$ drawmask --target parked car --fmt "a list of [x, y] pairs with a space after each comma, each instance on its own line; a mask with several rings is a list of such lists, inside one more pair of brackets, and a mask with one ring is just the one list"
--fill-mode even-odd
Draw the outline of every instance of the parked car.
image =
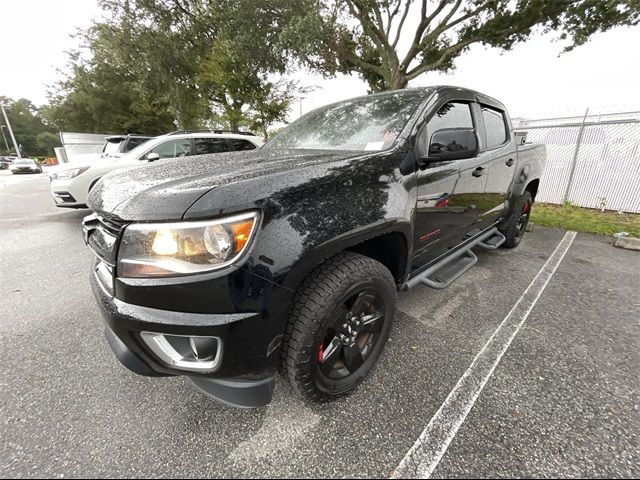
[[[53, 170], [60, 171], [71, 168], [71, 165], [82, 166], [89, 166], [95, 163], [99, 163], [106, 159], [111, 159], [115, 157], [119, 157], [154, 137], [147, 135], [130, 134], [126, 135], [115, 135], [109, 136], [97, 134], [91, 134], [68, 132], [61, 132], [60, 136], [63, 146], [64, 160], [59, 163], [63, 164]], [[100, 142], [103, 142], [99, 152], [94, 149], [100, 145]], [[84, 151], [88, 153], [78, 153], [78, 151]]]
[[50, 174], [50, 189], [55, 202], [58, 207], [72, 208], [86, 208], [87, 197], [90, 191], [102, 176], [114, 170], [134, 166], [162, 159], [241, 150], [250, 150], [260, 147], [263, 143], [262, 139], [252, 134], [230, 133], [206, 131], [191, 132], [181, 131], [157, 137], [142, 144], [119, 157], [112, 157], [104, 158], [99, 162], [66, 164]]
[[13, 161], [9, 168], [12, 174], [25, 173], [43, 173], [42, 167], [38, 163], [32, 159], [28, 158], [18, 158]]
[[13, 162], [13, 159], [14, 158], [1, 156], [0, 159], [0, 170], [3, 170], [8, 169]]
[[117, 358], [127, 367], [141, 375], [187, 375], [201, 391], [225, 403], [246, 408], [265, 405], [271, 398], [276, 369], [280, 366], [298, 394], [308, 401], [327, 401], [352, 391], [375, 365], [383, 351], [396, 311], [396, 291], [422, 284], [443, 290], [477, 261], [473, 248], [517, 247], [523, 237], [546, 159], [544, 145], [517, 145], [506, 108], [497, 100], [470, 90], [452, 87], [432, 87], [389, 92], [340, 102], [312, 111], [283, 130], [260, 150], [173, 160], [104, 176], [88, 197], [94, 214], [84, 219], [84, 238], [97, 257], [90, 282], [106, 322], [106, 337]]
[[154, 137], [153, 136], [143, 135], [129, 134], [127, 135], [115, 135], [106, 138], [106, 142], [102, 152], [102, 156], [114, 156], [116, 157], [128, 152], [141, 145]]

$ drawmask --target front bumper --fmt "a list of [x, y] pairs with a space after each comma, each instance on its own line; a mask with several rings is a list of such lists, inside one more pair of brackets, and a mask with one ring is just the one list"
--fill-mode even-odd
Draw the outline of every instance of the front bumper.
[[74, 181], [76, 177], [72, 179], [60, 180], [50, 180], [50, 190], [55, 203], [57, 207], [68, 208], [86, 208], [86, 195], [83, 193], [82, 186], [80, 186]]
[[[199, 390], [227, 404], [243, 408], [255, 408], [269, 403], [279, 360], [280, 345], [286, 317], [282, 308], [272, 308], [270, 304], [280, 305], [286, 292], [274, 285], [265, 285], [265, 281], [246, 271], [237, 270], [228, 276], [193, 282], [186, 291], [183, 279], [177, 279], [173, 287], [183, 299], [173, 304], [170, 311], [165, 304], [161, 309], [126, 302], [116, 297], [127, 300], [145, 298], [148, 303], [165, 296], [168, 291], [167, 279], [159, 286], [152, 281], [143, 286], [139, 279], [128, 285], [121, 279], [105, 280], [104, 273], [100, 274], [98, 267], [102, 262], [98, 260], [91, 275], [91, 284], [106, 324], [106, 336], [113, 351], [122, 364], [136, 373], [148, 376], [184, 375], [190, 377]], [[141, 331], [173, 335], [215, 336], [219, 338], [223, 346], [221, 359], [215, 371], [208, 373], [188, 372], [174, 368], [162, 362], [141, 339]], [[205, 283], [208, 291], [209, 305], [217, 305], [220, 313], [189, 313], [186, 304], [193, 306], [201, 300], [184, 292], [192, 291], [196, 296], [201, 294]], [[242, 291], [256, 293], [243, 299], [229, 291], [231, 285], [240, 286]], [[226, 296], [235, 296], [235, 308], [229, 308]], [[243, 287], [242, 282], [250, 284], [248, 288]], [[115, 287], [105, 284], [111, 280]]]

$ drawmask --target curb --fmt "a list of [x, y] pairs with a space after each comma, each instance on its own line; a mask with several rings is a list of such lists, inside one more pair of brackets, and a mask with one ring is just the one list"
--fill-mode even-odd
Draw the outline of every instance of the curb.
[[631, 250], [640, 251], [640, 238], [630, 237], [620, 237], [615, 239], [614, 246], [620, 248]]

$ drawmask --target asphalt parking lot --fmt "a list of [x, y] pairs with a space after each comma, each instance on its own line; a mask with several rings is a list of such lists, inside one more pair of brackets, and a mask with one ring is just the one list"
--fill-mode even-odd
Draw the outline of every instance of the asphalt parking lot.
[[[284, 379], [279, 377], [272, 405], [253, 411], [234, 410], [201, 396], [185, 379], [154, 379], [135, 376], [119, 364], [104, 341], [102, 323], [88, 283], [91, 255], [81, 239], [80, 221], [87, 211], [57, 209], [49, 195], [46, 175], [15, 177], [0, 171], [0, 347], [2, 354], [0, 401], [0, 472], [9, 477], [145, 477], [389, 477], [399, 464], [564, 237], [564, 230], [534, 228], [515, 251], [479, 252], [479, 264], [447, 290], [437, 291], [420, 286], [399, 296], [399, 316], [380, 364], [356, 393], [329, 405], [309, 406], [296, 399]], [[612, 248], [607, 238], [578, 234], [536, 303], [431, 474], [435, 477], [640, 477], [640, 253]]]

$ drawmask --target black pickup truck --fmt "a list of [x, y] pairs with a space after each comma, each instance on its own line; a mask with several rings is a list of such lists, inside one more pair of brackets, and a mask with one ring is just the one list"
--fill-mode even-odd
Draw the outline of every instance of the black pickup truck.
[[478, 92], [453, 87], [429, 87], [390, 92], [347, 100], [314, 110], [288, 126], [261, 149], [162, 161], [105, 176], [92, 191], [88, 202], [94, 213], [84, 220], [84, 239], [97, 256], [90, 281], [106, 322], [106, 337], [118, 359], [137, 374], [156, 376], [187, 375], [201, 391], [227, 404], [248, 408], [269, 403], [279, 367], [299, 394], [308, 401], [327, 401], [353, 390], [371, 370], [382, 353], [394, 319], [397, 291], [424, 284], [437, 289], [445, 288], [478, 260], [471, 248], [516, 247], [522, 239], [545, 162], [544, 146], [517, 143], [504, 105]]

